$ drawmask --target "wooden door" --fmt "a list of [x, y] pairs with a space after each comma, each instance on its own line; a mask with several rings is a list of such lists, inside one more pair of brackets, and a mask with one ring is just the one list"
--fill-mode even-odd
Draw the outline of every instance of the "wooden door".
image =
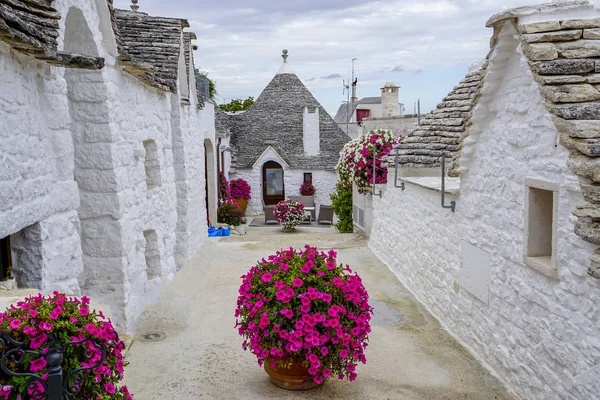
[[271, 205], [276, 204], [285, 199], [284, 176], [283, 168], [277, 162], [269, 161], [263, 165], [263, 200], [266, 205]]

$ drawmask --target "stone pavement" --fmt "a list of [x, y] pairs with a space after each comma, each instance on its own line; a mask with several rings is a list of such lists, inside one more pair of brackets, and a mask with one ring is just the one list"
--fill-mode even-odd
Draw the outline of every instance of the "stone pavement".
[[[147, 308], [140, 322], [134, 342], [127, 355], [130, 364], [125, 371], [125, 381], [137, 398], [145, 400], [172, 399], [370, 399], [435, 400], [470, 399], [475, 400], [498, 399], [513, 399], [499, 381], [494, 377], [441, 327], [396, 278], [373, 254], [359, 236], [328, 233], [320, 233], [262, 236], [260, 231], [251, 230], [249, 235], [215, 239], [204, 246], [193, 260], [181, 270], [158, 304]], [[252, 354], [241, 349], [241, 339], [234, 328], [234, 313], [241, 276], [258, 260], [281, 248], [303, 245], [308, 242], [322, 249], [336, 248], [340, 262], [349, 264], [361, 275], [370, 294], [375, 311], [367, 356], [367, 365], [359, 365], [357, 382], [330, 380], [319, 388], [306, 392], [290, 392], [274, 387]]]

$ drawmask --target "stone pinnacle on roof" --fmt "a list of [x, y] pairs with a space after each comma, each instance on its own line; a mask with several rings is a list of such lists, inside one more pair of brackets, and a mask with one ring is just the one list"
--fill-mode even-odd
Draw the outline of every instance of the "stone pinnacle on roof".
[[284, 74], [289, 73], [293, 74], [294, 73], [289, 66], [287, 60], [289, 56], [288, 54], [288, 50], [286, 49], [285, 48], [282, 52], [283, 64], [277, 74]]
[[139, 0], [130, 0], [132, 1], [132, 5], [130, 6], [132, 10], [132, 11], [137, 12], [139, 10], [139, 6], [137, 5], [138, 1]]

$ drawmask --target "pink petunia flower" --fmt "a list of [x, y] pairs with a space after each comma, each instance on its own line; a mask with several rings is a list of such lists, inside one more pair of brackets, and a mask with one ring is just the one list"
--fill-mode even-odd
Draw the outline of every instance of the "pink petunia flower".
[[34, 373], [38, 372], [44, 369], [47, 365], [47, 363], [44, 357], [40, 357], [40, 358], [36, 360], [32, 360], [30, 363], [30, 371]]

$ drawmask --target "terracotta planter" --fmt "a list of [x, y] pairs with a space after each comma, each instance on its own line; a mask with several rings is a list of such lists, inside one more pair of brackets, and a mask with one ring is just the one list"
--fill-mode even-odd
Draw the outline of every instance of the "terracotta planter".
[[246, 214], [246, 212], [248, 204], [248, 200], [244, 199], [236, 199], [235, 201], [237, 202], [244, 215]]
[[306, 368], [302, 364], [300, 360], [291, 358], [285, 359], [286, 364], [284, 368], [276, 364], [271, 368], [271, 358], [268, 358], [264, 364], [264, 368], [271, 380], [273, 384], [281, 388], [289, 390], [307, 390], [312, 389], [318, 386], [314, 381]]

